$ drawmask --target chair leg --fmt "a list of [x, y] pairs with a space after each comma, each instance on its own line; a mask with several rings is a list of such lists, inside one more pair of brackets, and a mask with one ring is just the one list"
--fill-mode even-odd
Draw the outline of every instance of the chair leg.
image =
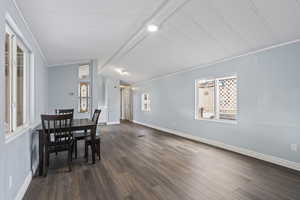
[[74, 146], [74, 142], [71, 146], [70, 150], [71, 152], [71, 161], [73, 161], [73, 156]]
[[85, 143], [85, 154], [86, 162], [88, 162], [88, 145], [86, 141]]
[[49, 167], [50, 161], [50, 153], [47, 153], [46, 159], [47, 161], [47, 167]]
[[69, 147], [68, 156], [68, 162], [69, 172], [73, 171], [72, 170], [71, 166], [72, 160], [72, 151], [73, 145], [71, 145], [70, 149]]
[[49, 160], [47, 159], [48, 157], [48, 152], [46, 149], [44, 160], [44, 169], [43, 176], [46, 177], [47, 176], [48, 166], [49, 164]]
[[100, 141], [99, 139], [98, 145], [97, 152], [99, 159], [100, 160], [101, 160], [100, 147]]
[[75, 142], [74, 146], [75, 144], [75, 159], [77, 159], [77, 142], [79, 142], [75, 139], [74, 143]]

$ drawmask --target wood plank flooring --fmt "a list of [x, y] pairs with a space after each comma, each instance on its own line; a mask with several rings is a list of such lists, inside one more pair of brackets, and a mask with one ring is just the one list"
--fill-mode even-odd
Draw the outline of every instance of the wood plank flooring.
[[79, 158], [73, 164], [73, 171], [67, 173], [66, 154], [52, 155], [50, 161], [50, 168], [47, 178], [35, 177], [32, 182], [24, 198], [26, 200], [222, 200], [300, 200], [300, 177], [299, 173], [258, 160], [227, 151], [166, 134], [162, 132], [131, 123], [126, 122], [119, 125], [115, 125], [102, 127], [102, 161], [98, 160], [95, 165], [85, 163], [83, 156], [83, 143], [79, 149]]

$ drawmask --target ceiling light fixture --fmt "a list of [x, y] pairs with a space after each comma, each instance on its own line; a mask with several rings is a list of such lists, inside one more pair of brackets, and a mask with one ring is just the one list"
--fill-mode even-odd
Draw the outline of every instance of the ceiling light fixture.
[[159, 27], [157, 25], [151, 24], [147, 26], [147, 30], [150, 32], [154, 32], [158, 31]]
[[115, 71], [122, 75], [129, 75], [129, 72], [125, 71], [124, 69], [116, 68]]

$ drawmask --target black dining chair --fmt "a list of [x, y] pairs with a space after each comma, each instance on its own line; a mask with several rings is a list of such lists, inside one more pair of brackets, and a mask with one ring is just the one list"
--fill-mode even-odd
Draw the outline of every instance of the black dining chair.
[[[72, 114], [74, 118], [74, 109], [55, 109], [55, 113], [60, 115], [65, 114]], [[56, 155], [58, 155], [58, 152], [56, 152]]]
[[71, 127], [73, 119], [73, 114], [66, 114], [62, 115], [41, 115], [41, 117], [43, 132], [45, 140], [45, 169], [44, 176], [48, 175], [47, 174], [47, 170], [49, 166], [50, 153], [54, 153], [66, 151], [68, 152], [68, 163], [69, 171], [71, 171], [71, 167], [73, 148], [74, 143], [73, 136], [71, 131]]
[[[75, 154], [75, 158], [77, 158], [77, 157], [78, 151], [77, 153], [78, 146], [78, 142], [79, 140], [83, 140], [87, 137], [91, 135], [90, 134], [89, 132], [77, 132], [75, 133], [74, 134], [74, 142]], [[93, 122], [97, 125], [98, 123], [99, 117], [101, 113], [101, 110], [97, 109], [96, 109], [93, 114], [92, 119]]]

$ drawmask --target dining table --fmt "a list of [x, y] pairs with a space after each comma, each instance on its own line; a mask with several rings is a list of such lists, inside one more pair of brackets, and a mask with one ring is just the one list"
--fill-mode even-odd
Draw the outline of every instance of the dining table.
[[[96, 131], [97, 125], [90, 119], [73, 119], [72, 123], [70, 127], [66, 127], [66, 131], [70, 131], [73, 133], [76, 131], [81, 131], [85, 133], [90, 133], [92, 143], [91, 148], [92, 146], [92, 163], [95, 164], [95, 141]], [[39, 147], [39, 159], [38, 170], [39, 176], [42, 176], [45, 168], [45, 145], [47, 137], [46, 136], [43, 129], [42, 125], [40, 125], [34, 130], [38, 133]], [[51, 127], [50, 127], [50, 133], [52, 128], [53, 128], [54, 131], [54, 127]]]

